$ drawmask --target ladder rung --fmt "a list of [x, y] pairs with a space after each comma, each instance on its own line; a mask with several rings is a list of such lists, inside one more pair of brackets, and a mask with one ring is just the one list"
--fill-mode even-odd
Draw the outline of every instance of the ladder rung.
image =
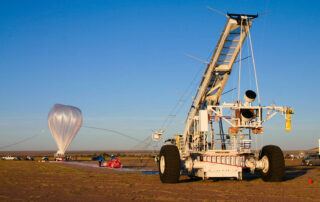
[[238, 33], [228, 33], [231, 34], [240, 34], [240, 32]]
[[218, 61], [216, 62], [228, 63], [232, 61], [230, 61]]
[[225, 40], [228, 42], [239, 42], [241, 40]]
[[224, 55], [229, 56], [227, 55], [231, 56], [234, 54], [221, 54], [219, 55]]
[[237, 47], [223, 47], [223, 49], [235, 49]]

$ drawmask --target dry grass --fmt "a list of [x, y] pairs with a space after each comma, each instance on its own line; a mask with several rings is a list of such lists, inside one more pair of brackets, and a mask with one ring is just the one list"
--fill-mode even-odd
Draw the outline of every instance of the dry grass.
[[[287, 173], [285, 177], [285, 181], [280, 183], [266, 183], [256, 177], [252, 177], [242, 181], [220, 180], [190, 181], [188, 177], [181, 177], [181, 183], [177, 184], [162, 184], [157, 175], [144, 175], [139, 173], [129, 172], [119, 172], [112, 170], [100, 168], [93, 168], [77, 166], [70, 166], [61, 164], [43, 163], [24, 161], [0, 161], [0, 200], [49, 201], [89, 201], [107, 200], [122, 201], [134, 200], [143, 201], [157, 200], [160, 201], [213, 201], [246, 200], [273, 201], [277, 200], [284, 201], [291, 201], [320, 200], [320, 181], [318, 176], [320, 171], [320, 167], [309, 168], [300, 166], [298, 162], [288, 162]], [[313, 178], [313, 184], [308, 184], [308, 178]], [[138, 158], [136, 162], [140, 163]], [[132, 163], [129, 158], [129, 163]]]

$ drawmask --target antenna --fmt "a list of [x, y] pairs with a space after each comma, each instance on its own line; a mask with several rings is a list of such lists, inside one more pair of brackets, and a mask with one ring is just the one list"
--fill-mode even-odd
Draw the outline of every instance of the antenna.
[[207, 8], [213, 11], [218, 13], [219, 14], [224, 15], [222, 16], [229, 17], [227, 15], [219, 11], [208, 6], [207, 7]]
[[231, 92], [237, 88], [233, 88], [233, 89], [227, 91], [221, 94], [222, 95], [226, 94], [230, 92]]
[[250, 58], [252, 56], [249, 56], [245, 57], [234, 62], [235, 63], [237, 63], [246, 59]]
[[190, 98], [194, 99], [194, 96], [192, 96], [186, 93], [184, 93], [178, 90], [173, 90], [173, 92], [180, 94], [184, 96], [190, 97]]
[[261, 14], [258, 14], [259, 16], [266, 15], [270, 13], [270, 11], [267, 11]]
[[185, 54], [185, 55], [191, 58], [199, 61], [206, 64], [209, 64], [209, 62], [201, 59], [199, 58], [186, 53]]

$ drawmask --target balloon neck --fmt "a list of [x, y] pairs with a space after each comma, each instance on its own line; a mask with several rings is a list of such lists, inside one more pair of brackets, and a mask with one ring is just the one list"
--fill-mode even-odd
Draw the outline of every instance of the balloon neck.
[[58, 152], [54, 155], [57, 157], [63, 157], [64, 156], [64, 152], [60, 151], [56, 151]]

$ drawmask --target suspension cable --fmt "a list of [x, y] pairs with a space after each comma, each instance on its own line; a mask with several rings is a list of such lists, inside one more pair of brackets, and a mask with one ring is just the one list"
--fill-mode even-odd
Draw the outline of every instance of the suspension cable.
[[253, 64], [255, 77], [256, 86], [258, 98], [259, 107], [261, 105], [260, 102], [260, 96], [258, 83], [257, 78], [255, 63], [253, 50], [252, 45], [250, 30], [250, 28], [248, 32], [249, 34], [250, 45], [251, 51]]
[[[241, 79], [241, 63], [242, 65], [241, 60], [242, 51], [242, 47], [240, 44], [240, 56], [239, 67], [239, 71], [238, 86], [238, 102], [240, 102], [240, 85], [241, 81], [240, 83]], [[239, 43], [242, 43], [242, 24], [243, 20], [241, 17], [240, 32], [240, 38]]]
[[[247, 65], [248, 64], [249, 79], [249, 86], [251, 90], [252, 88], [252, 79], [251, 72], [252, 74], [251, 69], [251, 63], [248, 61]], [[247, 41], [247, 54], [250, 55], [250, 49], [249, 40], [245, 40]]]

